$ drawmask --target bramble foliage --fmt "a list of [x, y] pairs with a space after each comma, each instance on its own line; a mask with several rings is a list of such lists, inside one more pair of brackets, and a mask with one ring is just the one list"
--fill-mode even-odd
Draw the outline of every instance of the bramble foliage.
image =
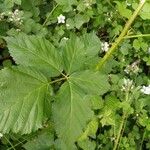
[[139, 0], [117, 0], [113, 2], [109, 0], [104, 1], [92, 0], [54, 0], [50, 1], [46, 0], [0, 0], [0, 95], [0, 136], [1, 140], [0, 149], [4, 150], [9, 149], [13, 149], [18, 150], [22, 149], [29, 150], [80, 150], [119, 149], [123, 150], [150, 149], [150, 56], [149, 38], [150, 8], [150, 1], [148, 0], [145, 4], [124, 38], [111, 57], [97, 70], [96, 67], [100, 60], [103, 60], [104, 55], [109, 53], [109, 49], [115, 40], [121, 33], [127, 20], [131, 18], [134, 11], [138, 8]]

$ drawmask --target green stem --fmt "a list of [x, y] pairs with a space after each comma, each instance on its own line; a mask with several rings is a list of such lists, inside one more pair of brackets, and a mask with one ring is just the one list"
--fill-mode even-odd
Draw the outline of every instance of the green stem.
[[[125, 124], [127, 116], [127, 113], [125, 112], [123, 112], [123, 116], [122, 117], [121, 122], [118, 133], [117, 132], [117, 137], [114, 144], [113, 150], [117, 150], [118, 149], [121, 138], [122, 137]], [[128, 101], [129, 99], [129, 92], [126, 92], [125, 99], [125, 101]]]
[[57, 4], [48, 15], [42, 26], [44, 27], [48, 21], [50, 17], [55, 10], [58, 6], [58, 4]]
[[141, 37], [150, 37], [150, 34], [141, 34], [137, 35], [125, 36], [124, 39], [136, 38]]
[[50, 84], [53, 84], [61, 81], [66, 80], [69, 78], [67, 77], [63, 77], [65, 78], [61, 78], [50, 82]]
[[4, 137], [6, 140], [10, 145], [13, 150], [16, 150], [12, 143], [8, 140], [10, 139], [6, 139], [8, 138], [5, 136]]
[[140, 148], [139, 150], [142, 150], [142, 148], [144, 140], [146, 133], [146, 128], [145, 131], [144, 131], [141, 143]]
[[111, 56], [118, 46], [122, 41], [124, 38], [124, 37], [128, 31], [133, 22], [136, 18], [138, 15], [140, 11], [143, 7], [146, 1], [146, 0], [144, 2], [140, 2], [137, 8], [134, 12], [133, 14], [127, 22], [119, 37], [117, 39], [112, 45], [111, 47], [102, 59], [103, 60], [100, 60], [96, 67], [96, 70], [99, 70], [103, 65]]

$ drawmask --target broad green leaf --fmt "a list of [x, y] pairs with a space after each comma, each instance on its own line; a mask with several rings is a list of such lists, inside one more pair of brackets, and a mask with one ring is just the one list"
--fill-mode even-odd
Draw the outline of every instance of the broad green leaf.
[[109, 89], [109, 85], [106, 79], [103, 75], [99, 75], [99, 73], [97, 73], [90, 71], [85, 71], [81, 72], [75, 73], [71, 75], [66, 83], [63, 84], [56, 98], [57, 99], [53, 106], [53, 116], [56, 128], [57, 133], [59, 138], [67, 145], [69, 150], [73, 149], [74, 142], [78, 139], [86, 125], [86, 123], [90, 120], [93, 115], [93, 114], [90, 108], [89, 103], [84, 97], [88, 94], [88, 95], [97, 93], [102, 94], [108, 90]]
[[58, 51], [55, 48], [49, 41], [41, 37], [37, 36], [28, 36], [24, 34], [21, 34], [15, 37], [7, 37], [5, 38], [7, 42], [10, 54], [13, 57], [17, 64], [21, 64], [21, 65], [33, 67], [39, 70], [48, 76], [56, 76], [60, 74], [61, 74], [62, 68], [61, 62], [61, 58]]
[[50, 129], [46, 129], [48, 130], [45, 130], [38, 134], [38, 136], [32, 139], [22, 146], [27, 150], [50, 150], [54, 144], [54, 136], [51, 130]]
[[19, 133], [24, 134], [26, 134], [36, 130], [42, 127], [42, 124], [44, 120], [48, 117], [47, 114], [47, 108], [51, 109], [50, 108], [48, 96], [48, 93], [50, 93], [50, 88], [47, 79], [41, 73], [34, 70], [28, 69], [24, 67], [16, 67], [12, 68], [6, 68], [0, 71], [0, 132], [5, 133], [7, 133], [11, 131], [15, 133], [21, 132]]

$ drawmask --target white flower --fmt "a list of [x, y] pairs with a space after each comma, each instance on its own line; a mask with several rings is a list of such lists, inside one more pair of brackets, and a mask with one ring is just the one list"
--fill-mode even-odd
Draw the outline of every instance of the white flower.
[[138, 60], [134, 62], [130, 65], [126, 65], [128, 66], [123, 70], [128, 74], [133, 73], [138, 73], [138, 72], [140, 68], [139, 69], [138, 64], [141, 62]]
[[0, 20], [3, 20], [5, 15], [4, 11], [3, 13], [0, 14]]
[[84, 0], [84, 3], [85, 7], [90, 8], [91, 8], [92, 2], [92, 0]]
[[89, 8], [90, 7], [90, 3], [86, 2], [85, 5], [85, 6]]
[[69, 27], [71, 25], [67, 24], [66, 23], [66, 27]]
[[21, 25], [23, 22], [22, 18], [21, 20], [22, 16], [22, 12], [17, 9], [13, 12], [8, 12], [8, 16], [9, 14], [8, 18], [9, 16], [8, 21], [13, 23], [17, 25]]
[[145, 94], [150, 95], [150, 84], [149, 86], [145, 87], [147, 86], [142, 86], [141, 91], [141, 92]]
[[20, 32], [22, 30], [20, 29], [16, 29], [17, 32]]
[[109, 50], [109, 46], [108, 42], [105, 42], [101, 44], [102, 48], [102, 51], [107, 52]]
[[126, 79], [124, 77], [124, 83], [123, 83], [121, 91], [127, 91], [125, 92], [132, 90], [134, 88], [133, 81], [134, 80]]
[[68, 39], [69, 38], [63, 37], [63, 39], [67, 41]]
[[0, 138], [4, 137], [3, 136], [2, 132], [1, 134], [0, 132]]
[[145, 3], [146, 0], [140, 0], [140, 3]]
[[131, 4], [126, 0], [126, 4], [127, 6], [131, 6]]
[[57, 18], [58, 20], [58, 24], [63, 23], [65, 23], [65, 15], [64, 17], [61, 13]]
[[148, 54], [150, 54], [150, 46], [148, 49]]

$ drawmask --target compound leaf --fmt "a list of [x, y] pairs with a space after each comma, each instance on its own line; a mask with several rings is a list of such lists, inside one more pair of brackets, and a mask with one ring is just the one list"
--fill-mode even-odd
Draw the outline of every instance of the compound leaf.
[[61, 74], [62, 68], [61, 62], [61, 58], [58, 51], [55, 48], [49, 41], [44, 38], [37, 36], [28, 36], [24, 34], [21, 34], [15, 37], [7, 37], [5, 38], [7, 42], [10, 54], [13, 57], [17, 64], [21, 64], [21, 65], [33, 67], [43, 72], [45, 75], [50, 76], [56, 76], [60, 74]]
[[47, 98], [51, 88], [49, 86], [47, 79], [40, 72], [22, 67], [16, 67], [12, 68], [6, 68], [2, 70], [1, 69], [0, 76], [0, 132], [5, 133], [7, 133], [11, 131], [15, 133], [27, 134], [37, 130], [38, 129], [42, 127], [43, 122], [48, 116], [47, 112], [44, 110], [46, 110], [48, 106], [50, 110], [50, 106]]

